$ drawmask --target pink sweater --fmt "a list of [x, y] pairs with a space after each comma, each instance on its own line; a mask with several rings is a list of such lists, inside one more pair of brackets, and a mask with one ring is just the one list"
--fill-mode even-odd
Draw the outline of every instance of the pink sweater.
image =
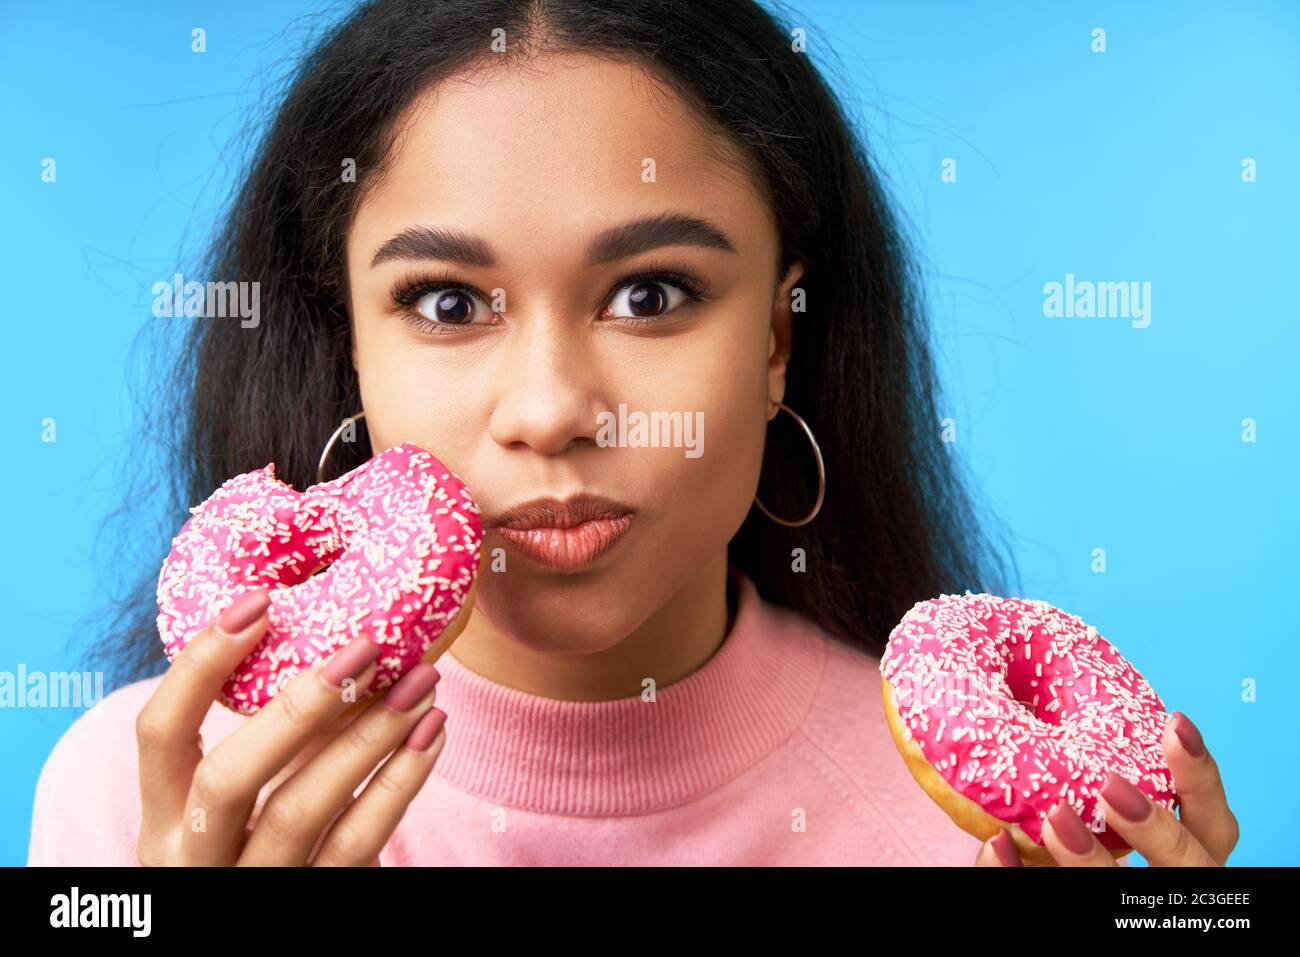
[[[885, 726], [877, 658], [826, 635], [804, 618], [762, 599], [750, 579], [733, 567], [739, 601], [733, 630], [712, 658], [690, 676], [657, 691], [654, 703], [637, 696], [605, 702], [570, 702], [538, 697], [486, 680], [448, 654], [439, 659], [438, 705], [448, 713], [446, 745], [431, 774], [381, 855], [382, 865], [972, 865], [980, 843], [956, 827], [912, 779]], [[48, 758], [36, 787], [29, 865], [134, 865], [140, 810], [134, 719], [160, 679], [155, 677], [116, 690], [69, 727]], [[209, 748], [247, 719], [214, 703], [201, 729]]]

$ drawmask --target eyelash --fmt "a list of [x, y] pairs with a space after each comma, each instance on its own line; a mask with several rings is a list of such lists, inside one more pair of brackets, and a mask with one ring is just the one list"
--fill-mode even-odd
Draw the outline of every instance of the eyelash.
[[[392, 288], [390, 296], [394, 304], [402, 309], [402, 319], [409, 322], [422, 332], [434, 334], [458, 334], [462, 328], [470, 328], [470, 324], [461, 325], [437, 322], [415, 311], [413, 306], [430, 293], [453, 291], [469, 293], [486, 303], [491, 298], [472, 285], [458, 280], [452, 273], [436, 273], [400, 280]], [[710, 299], [708, 284], [673, 268], [651, 266], [620, 278], [611, 289], [606, 301], [625, 286], [641, 283], [657, 282], [678, 287], [686, 294], [687, 302], [676, 307], [673, 312]], [[664, 322], [668, 314], [657, 317], [617, 317], [617, 321], [634, 326], [643, 326]]]

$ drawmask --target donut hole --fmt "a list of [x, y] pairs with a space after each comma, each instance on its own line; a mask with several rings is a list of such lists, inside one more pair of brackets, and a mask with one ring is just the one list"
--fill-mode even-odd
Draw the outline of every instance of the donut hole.
[[1006, 675], [1006, 682], [1012, 698], [1025, 712], [1041, 720], [1046, 720], [1052, 724], [1051, 715], [1044, 712], [1044, 694], [1039, 690], [1042, 680], [1036, 677], [1032, 663], [1026, 667], [1017, 662], [1010, 667]]
[[1013, 698], [1028, 714], [1048, 725], [1057, 726], [1067, 723], [1078, 704], [1080, 694], [1086, 699], [1092, 696], [1085, 678], [1090, 672], [1081, 668], [1071, 653], [1057, 644], [1049, 661], [1046, 655], [1052, 636], [1036, 634], [1032, 637], [1030, 658], [1026, 661], [1018, 649], [1006, 672], [1006, 682]]
[[[294, 562], [286, 568], [281, 578], [281, 583], [292, 587], [306, 584], [321, 576], [342, 570], [335, 567], [347, 554], [346, 548], [313, 548], [305, 557], [297, 555]], [[328, 587], [327, 582], [317, 583], [317, 587]]]

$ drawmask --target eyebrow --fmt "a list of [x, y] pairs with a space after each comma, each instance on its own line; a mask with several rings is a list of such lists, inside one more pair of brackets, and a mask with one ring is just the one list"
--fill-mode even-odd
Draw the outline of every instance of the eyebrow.
[[[601, 232], [588, 245], [586, 263], [595, 265], [663, 246], [683, 245], [717, 249], [732, 253], [737, 251], [726, 234], [717, 226], [703, 219], [681, 213], [658, 213], [639, 218]], [[389, 239], [378, 249], [371, 263], [371, 269], [386, 261], [436, 259], [479, 267], [492, 267], [497, 263], [491, 245], [483, 238], [459, 230], [427, 225], [407, 227]]]

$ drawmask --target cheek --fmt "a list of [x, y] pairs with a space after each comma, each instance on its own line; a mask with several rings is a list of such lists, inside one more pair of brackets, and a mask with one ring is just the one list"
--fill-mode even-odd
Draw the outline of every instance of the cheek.
[[763, 392], [748, 388], [740, 389], [735, 378], [727, 387], [716, 390], [698, 404], [695, 419], [695, 446], [671, 461], [669, 474], [661, 477], [660, 483], [671, 491], [672, 522], [681, 536], [698, 541], [703, 555], [724, 546], [740, 526], [749, 510], [758, 481], [764, 444]]
[[468, 451], [487, 425], [475, 412], [477, 397], [472, 389], [476, 378], [464, 364], [413, 343], [398, 321], [363, 319], [357, 323], [356, 334], [358, 376], [372, 448], [376, 451], [410, 440], [435, 453], [441, 461], [458, 472], [465, 467]]
[[682, 434], [694, 440], [688, 448], [627, 448], [618, 450], [628, 463], [614, 474], [645, 475], [642, 499], [656, 503], [658, 518], [657, 547], [672, 549], [683, 558], [693, 556], [704, 559], [724, 546], [747, 516], [758, 482], [765, 438], [767, 389], [766, 344], [755, 335], [699, 337], [674, 358], [654, 368], [655, 375], [646, 376], [636, 395], [628, 398], [629, 409], [682, 413]]

